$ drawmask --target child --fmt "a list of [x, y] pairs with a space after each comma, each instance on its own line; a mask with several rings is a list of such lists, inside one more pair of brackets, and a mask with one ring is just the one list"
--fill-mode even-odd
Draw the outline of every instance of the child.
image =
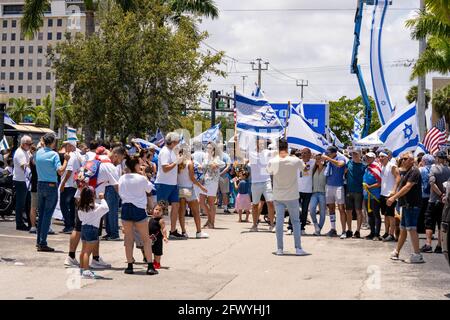
[[236, 189], [238, 189], [238, 193], [236, 201], [236, 209], [238, 210], [239, 218], [239, 222], [242, 222], [242, 211], [246, 212], [246, 217], [245, 222], [248, 222], [248, 220], [251, 208], [250, 189], [250, 185], [248, 181], [249, 175], [247, 171], [240, 171], [238, 174], [239, 178], [235, 180], [234, 184]]
[[78, 216], [82, 223], [81, 230], [82, 249], [80, 256], [80, 269], [83, 278], [88, 279], [97, 279], [101, 278], [93, 273], [89, 268], [89, 259], [99, 241], [99, 227], [101, 218], [109, 211], [107, 203], [104, 199], [104, 195], [101, 193], [99, 194], [100, 204], [95, 203], [95, 192], [92, 186], [84, 186], [80, 193], [80, 197], [77, 204]]
[[[167, 209], [167, 204], [165, 201], [161, 201], [154, 207], [151, 219], [149, 221], [149, 230], [150, 238], [152, 242], [152, 250], [154, 257], [154, 269], [161, 269], [161, 257], [163, 254], [163, 241], [167, 243], [168, 241], [167, 236], [164, 219], [162, 217]], [[143, 257], [144, 262], [147, 262], [142, 247], [141, 249], [144, 259]]]

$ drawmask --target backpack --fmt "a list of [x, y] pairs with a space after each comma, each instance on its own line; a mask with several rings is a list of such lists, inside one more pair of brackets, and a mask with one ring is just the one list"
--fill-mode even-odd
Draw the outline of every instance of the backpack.
[[90, 186], [96, 189], [99, 185], [97, 182], [100, 167], [101, 163], [111, 163], [110, 159], [106, 157], [98, 157], [97, 155], [96, 159], [87, 161], [78, 171], [74, 173], [74, 178], [77, 184], [77, 187], [81, 189], [85, 186]]

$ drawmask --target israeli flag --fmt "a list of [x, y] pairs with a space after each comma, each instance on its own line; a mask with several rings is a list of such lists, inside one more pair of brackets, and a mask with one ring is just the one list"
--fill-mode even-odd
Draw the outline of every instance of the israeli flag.
[[397, 157], [402, 153], [408, 151], [415, 151], [420, 141], [417, 119], [417, 110], [415, 102], [414, 102], [407, 107], [397, 110], [396, 114], [383, 126], [379, 130], [379, 138], [384, 143], [385, 147], [392, 151], [393, 157]]
[[221, 123], [218, 123], [218, 124], [210, 128], [204, 132], [202, 134], [202, 142], [203, 144], [207, 144], [209, 142], [216, 142], [218, 141], [221, 129]]
[[299, 149], [307, 147], [316, 153], [324, 153], [326, 148], [328, 144], [324, 138], [320, 139], [318, 134], [314, 131], [311, 125], [295, 108], [291, 106], [289, 124], [287, 130], [287, 139], [290, 148], [294, 148]]
[[327, 127], [329, 134], [334, 145], [340, 149], [343, 149], [345, 147], [343, 143], [339, 140], [335, 133], [329, 128]]
[[16, 124], [13, 119], [9, 117], [10, 116], [5, 113], [4, 116], [4, 122], [5, 124], [14, 125]]
[[73, 141], [77, 142], [78, 141], [76, 129], [75, 128], [67, 127], [67, 141]]
[[6, 150], [9, 149], [9, 145], [7, 141], [6, 137], [3, 137], [3, 138], [0, 143], [0, 151]]
[[361, 113], [360, 113], [354, 117], [354, 124], [352, 136], [352, 141], [359, 141], [362, 137], [363, 125], [363, 121], [361, 115]]
[[371, 75], [375, 101], [378, 114], [382, 125], [386, 124], [393, 115], [395, 109], [391, 101], [387, 85], [385, 80], [382, 60], [381, 49], [383, 26], [387, 10], [388, 9], [390, 0], [376, 0], [373, 12], [370, 49], [370, 59]]
[[236, 93], [235, 97], [236, 101], [236, 126], [238, 131], [269, 138], [274, 137], [280, 137], [282, 134], [284, 129], [276, 113], [266, 99], [259, 94], [259, 96], [249, 97]]
[[162, 147], [165, 143], [164, 135], [163, 134], [160, 129], [159, 127], [156, 131], [155, 135], [150, 139], [150, 142], [160, 147]]
[[132, 139], [132, 142], [139, 144], [140, 147], [144, 149], [146, 149], [152, 147], [154, 148], [157, 153], [159, 153], [160, 149], [158, 146], [153, 143], [150, 142], [140, 138], [136, 138]]

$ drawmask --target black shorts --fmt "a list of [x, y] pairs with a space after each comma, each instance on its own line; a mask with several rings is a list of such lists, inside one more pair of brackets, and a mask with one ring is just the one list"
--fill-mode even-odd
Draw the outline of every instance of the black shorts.
[[382, 215], [389, 217], [395, 217], [395, 208], [397, 204], [397, 201], [394, 202], [391, 206], [387, 206], [387, 201], [388, 197], [382, 196], [380, 198], [380, 210]]
[[354, 192], [348, 192], [347, 194], [346, 192], [345, 200], [346, 210], [362, 210], [363, 202], [363, 195], [362, 193]]
[[156, 256], [162, 256], [163, 254], [163, 238], [159, 236], [152, 246], [152, 253]]
[[[81, 232], [82, 223], [81, 222], [78, 216], [78, 211], [76, 208], [75, 221], [75, 225], [74, 230], [77, 232]], [[104, 217], [102, 217], [100, 221], [100, 224], [98, 230], [98, 236], [100, 236], [102, 235], [103, 223]]]
[[425, 213], [425, 227], [427, 230], [431, 230], [435, 231], [435, 227], [437, 223], [438, 229], [439, 231], [441, 227], [442, 216], [444, 205], [443, 203], [439, 202], [436, 203], [430, 202], [428, 204], [427, 210]]

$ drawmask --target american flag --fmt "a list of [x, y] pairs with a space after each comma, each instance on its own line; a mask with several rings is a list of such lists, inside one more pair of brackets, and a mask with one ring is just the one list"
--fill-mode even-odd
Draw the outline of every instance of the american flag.
[[443, 132], [444, 131], [446, 130], [446, 125], [445, 116], [443, 116], [443, 117], [439, 119], [435, 125], [435, 127], [439, 129], [439, 130]]
[[446, 143], [446, 136], [445, 132], [440, 130], [435, 126], [427, 132], [423, 144], [430, 153], [432, 155], [434, 155], [438, 150], [439, 152], [439, 146], [440, 146]]

